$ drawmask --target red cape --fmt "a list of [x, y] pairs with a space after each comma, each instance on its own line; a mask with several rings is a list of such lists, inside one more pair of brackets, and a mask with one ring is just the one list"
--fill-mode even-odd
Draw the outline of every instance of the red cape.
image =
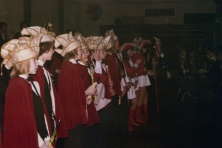
[[121, 78], [118, 71], [118, 67], [117, 60], [114, 55], [107, 54], [105, 58], [106, 60], [106, 66], [107, 64], [111, 75], [111, 79], [113, 82], [113, 88], [115, 92], [115, 95], [119, 95], [118, 96], [122, 95], [120, 81], [121, 83]]
[[99, 80], [97, 82], [98, 84], [101, 83], [104, 85], [105, 89], [105, 93], [104, 98], [109, 99], [111, 99], [111, 96], [110, 89], [107, 76], [103, 74], [94, 73], [94, 78], [97, 78]]
[[[87, 105], [88, 119], [88, 124], [86, 125], [90, 126], [96, 123], [99, 123], [100, 121], [100, 119], [97, 112], [93, 102], [92, 100], [91, 104]], [[80, 75], [80, 79], [82, 79], [84, 84], [84, 90], [85, 90], [91, 85], [90, 78], [90, 77], [88, 73], [87, 67], [83, 65], [77, 64], [76, 65], [76, 66]]]
[[5, 104], [4, 119], [4, 132], [3, 147], [6, 148], [39, 148], [38, 143], [37, 131], [35, 117], [34, 118], [33, 96], [31, 86], [27, 81], [22, 78], [18, 77], [14, 78], [13, 78], [9, 81], [9, 85], [6, 92]]
[[52, 57], [52, 60], [50, 61], [51, 63], [47, 69], [49, 72], [49, 73], [53, 75], [53, 79], [56, 81], [57, 81], [58, 75], [57, 71], [59, 71], [62, 65], [62, 60], [60, 56], [62, 56], [57, 54], [59, 53], [55, 52], [54, 53]]
[[76, 67], [77, 64], [74, 64], [68, 61], [64, 61], [60, 70], [60, 73], [58, 77], [57, 87], [59, 96], [65, 119], [67, 128], [69, 130], [75, 128], [75, 125], [80, 124], [85, 124], [87, 123], [86, 112], [86, 102], [84, 85], [83, 83]]
[[[57, 124], [60, 118], [61, 122], [61, 123], [59, 128], [57, 132], [57, 137], [60, 138], [64, 138], [68, 137], [67, 129], [63, 113], [61, 107], [60, 100], [59, 102], [59, 97], [54, 86], [54, 83], [52, 83], [53, 90], [55, 98], [55, 109], [56, 107], [55, 111], [56, 121]], [[34, 80], [38, 82], [40, 86], [41, 96], [41, 97], [43, 100], [44, 103], [44, 93], [45, 87], [44, 89], [45, 85], [44, 71], [42, 67], [43, 66], [39, 66], [35, 75], [32, 76]]]
[[117, 66], [119, 74], [121, 77], [122, 78], [124, 77], [120, 75], [122, 74], [120, 73], [124, 73], [124, 70], [122, 66], [121, 67], [122, 63], [118, 56], [116, 52], [112, 54], [114, 55], [114, 56], [117, 60], [116, 59], [117, 63]]

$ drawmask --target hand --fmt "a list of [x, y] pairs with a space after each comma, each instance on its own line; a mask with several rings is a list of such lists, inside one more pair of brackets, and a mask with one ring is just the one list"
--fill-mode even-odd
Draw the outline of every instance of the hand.
[[108, 81], [110, 87], [113, 87], [113, 81], [111, 80]]
[[41, 146], [40, 148], [52, 148], [52, 145], [51, 147], [47, 146], [49, 145], [49, 141], [45, 141]]
[[126, 87], [124, 87], [123, 86], [122, 97], [125, 95], [126, 91]]
[[112, 96], [116, 95], [115, 94], [115, 92], [113, 88], [110, 88], [111, 97]]
[[92, 97], [91, 96], [87, 96], [86, 99], [86, 103], [87, 105], [91, 104], [92, 100]]
[[96, 91], [96, 89], [92, 89], [92, 85], [88, 87], [86, 91], [85, 89], [85, 95], [90, 96], [94, 95]]
[[130, 89], [132, 85], [130, 84], [132, 83], [127, 82], [126, 85], [126, 92]]
[[142, 59], [137, 59], [136, 61], [136, 65], [137, 63], [139, 65], [142, 61]]
[[98, 61], [102, 60], [100, 58], [100, 51], [96, 49], [95, 49], [93, 54], [93, 58], [97, 61]]
[[136, 65], [137, 63], [139, 65], [142, 61], [142, 59], [137, 59], [136, 61]]
[[98, 96], [98, 91], [96, 90], [94, 94], [94, 96]]
[[153, 76], [157, 75], [156, 74], [155, 71], [149, 70], [148, 71], [148, 75]]
[[138, 82], [138, 80], [136, 80], [134, 84], [134, 88], [137, 88]]

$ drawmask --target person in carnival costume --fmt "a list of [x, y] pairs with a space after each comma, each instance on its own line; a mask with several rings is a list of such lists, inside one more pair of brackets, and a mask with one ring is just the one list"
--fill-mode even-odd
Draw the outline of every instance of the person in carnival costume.
[[[46, 107], [48, 114], [49, 118], [48, 119], [50, 124], [49, 125], [49, 129], [51, 135], [56, 129], [57, 133], [57, 137], [58, 141], [56, 142], [60, 143], [60, 138], [64, 138], [68, 137], [67, 129], [63, 114], [63, 113], [59, 99], [59, 97], [56, 91], [53, 81], [52, 81], [50, 73], [48, 72], [44, 66], [45, 62], [52, 59], [52, 56], [54, 52], [54, 47], [55, 33], [51, 32], [49, 32], [44, 28], [37, 26], [31, 26], [33, 27], [24, 28], [21, 32], [22, 35], [29, 35], [33, 37], [39, 34], [43, 34], [43, 36], [40, 42], [39, 46], [40, 48], [38, 60], [38, 67], [37, 71], [35, 75], [31, 75], [32, 78], [39, 83], [41, 92], [41, 97]], [[56, 128], [59, 127], [58, 129]], [[61, 146], [56, 146], [59, 147]]]
[[4, 120], [4, 136], [3, 147], [8, 148], [22, 147], [23, 148], [49, 148], [50, 135], [49, 128], [48, 115], [45, 108], [40, 95], [40, 88], [38, 82], [29, 79], [29, 74], [35, 74], [37, 69], [37, 63], [36, 59], [38, 58], [39, 50], [39, 45], [42, 35], [38, 35], [31, 38], [27, 38], [27, 37], [11, 40], [3, 45], [1, 49], [1, 55], [3, 59], [3, 63], [7, 69], [13, 68], [10, 74], [11, 78], [7, 89], [6, 96]]

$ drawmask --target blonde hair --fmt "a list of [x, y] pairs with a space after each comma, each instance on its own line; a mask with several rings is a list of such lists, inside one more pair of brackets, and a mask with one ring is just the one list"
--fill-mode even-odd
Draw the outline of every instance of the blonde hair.
[[27, 60], [19, 62], [14, 65], [12, 70], [10, 74], [10, 76], [11, 78], [16, 77], [19, 75], [24, 74], [28, 74], [30, 69], [30, 59]]

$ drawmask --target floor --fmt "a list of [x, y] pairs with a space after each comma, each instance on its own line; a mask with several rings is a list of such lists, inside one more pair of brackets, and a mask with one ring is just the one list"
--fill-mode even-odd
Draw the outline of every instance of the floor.
[[159, 114], [150, 112], [149, 121], [148, 123], [135, 128], [135, 131], [129, 134], [130, 136], [128, 144], [126, 147], [131, 148], [206, 148], [222, 148], [222, 108], [221, 101], [217, 100], [204, 99], [200, 98], [194, 101], [195, 100], [187, 98], [182, 102], [178, 101], [174, 101], [174, 103]]

